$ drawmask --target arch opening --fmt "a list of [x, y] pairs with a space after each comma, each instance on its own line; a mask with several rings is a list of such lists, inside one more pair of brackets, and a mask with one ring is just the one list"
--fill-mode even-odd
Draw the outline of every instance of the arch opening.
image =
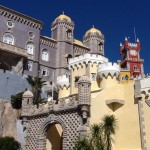
[[63, 129], [61, 125], [57, 123], [55, 123], [50, 125], [49, 125], [46, 132], [46, 150], [62, 150], [63, 136]]
[[5, 70], [11, 70], [11, 69], [8, 65], [4, 63], [0, 63], [0, 69]]

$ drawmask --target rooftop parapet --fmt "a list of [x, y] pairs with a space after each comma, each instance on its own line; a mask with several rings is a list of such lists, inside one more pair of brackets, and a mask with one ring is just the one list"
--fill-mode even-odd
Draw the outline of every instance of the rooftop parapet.
[[57, 84], [58, 88], [63, 88], [64, 86], [68, 88], [70, 86], [69, 79], [66, 75], [62, 75], [62, 76], [57, 77]]
[[129, 46], [132, 47], [137, 47], [137, 43], [129, 43]]
[[109, 63], [100, 64], [98, 68], [98, 74], [101, 78], [104, 77], [108, 77], [106, 76], [111, 75], [111, 77], [115, 77], [114, 76], [118, 77], [120, 73], [120, 68], [118, 64], [117, 63], [107, 62]]
[[103, 56], [95, 54], [91, 54], [85, 53], [87, 54], [84, 54], [78, 57], [70, 58], [69, 61], [69, 69], [77, 67], [79, 65], [88, 64], [89, 63], [93, 63], [91, 64], [96, 63], [98, 65], [99, 64], [108, 62], [108, 59]]
[[144, 78], [140, 80], [141, 88], [141, 92], [144, 91], [145, 91], [145, 92], [150, 94], [150, 77], [146, 78]]
[[37, 107], [36, 105], [30, 107], [28, 114], [29, 112], [29, 116], [41, 115], [47, 113], [49, 113], [51, 111], [57, 112], [69, 110], [74, 109], [76, 109], [78, 105], [77, 104], [77, 100], [76, 102], [75, 97], [69, 97], [69, 98], [67, 101], [65, 98], [59, 99], [58, 104], [55, 104], [55, 101], [53, 100], [48, 101], [46, 104], [42, 103], [44, 104], [40, 104], [38, 108]]

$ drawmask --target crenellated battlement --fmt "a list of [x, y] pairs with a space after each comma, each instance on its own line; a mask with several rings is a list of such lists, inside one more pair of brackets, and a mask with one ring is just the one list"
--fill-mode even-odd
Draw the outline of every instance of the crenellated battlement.
[[81, 65], [90, 63], [94, 64], [95, 63], [98, 65], [99, 64], [108, 62], [108, 59], [103, 56], [95, 54], [91, 54], [87, 53], [85, 54], [84, 54], [78, 57], [70, 58], [69, 61], [69, 69], [72, 69], [73, 67], [73, 69], [77, 67], [79, 66], [77, 65]]
[[57, 77], [57, 84], [58, 88], [68, 87], [67, 88], [70, 86], [69, 79], [66, 75], [62, 75], [62, 76]]
[[141, 88], [141, 93], [150, 94], [150, 77], [146, 78], [144, 78], [140, 80]]
[[117, 63], [107, 62], [109, 63], [100, 64], [98, 68], [98, 74], [101, 78], [106, 77], [108, 77], [108, 75], [111, 75], [111, 77], [115, 77], [114, 76], [118, 77], [120, 73], [120, 68], [118, 64]]
[[131, 47], [137, 47], [137, 43], [129, 43], [127, 44]]
[[58, 100], [58, 104], [54, 103], [56, 102], [55, 100], [51, 100], [46, 103], [40, 104], [38, 108], [37, 107], [36, 105], [30, 107], [29, 110], [28, 115], [31, 116], [43, 114], [48, 113], [52, 111], [57, 112], [64, 111], [72, 109], [76, 109], [77, 107], [77, 102], [75, 98], [76, 97], [69, 97], [68, 99], [64, 98]]

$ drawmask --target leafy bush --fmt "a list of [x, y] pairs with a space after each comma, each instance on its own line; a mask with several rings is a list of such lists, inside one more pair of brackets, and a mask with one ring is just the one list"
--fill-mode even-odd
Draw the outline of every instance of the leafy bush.
[[7, 137], [0, 137], [0, 150], [21, 150], [21, 146], [19, 142], [17, 141], [12, 137], [5, 136]]
[[14, 109], [20, 109], [22, 105], [22, 97], [24, 92], [21, 92], [15, 95], [12, 95], [11, 98], [11, 104]]

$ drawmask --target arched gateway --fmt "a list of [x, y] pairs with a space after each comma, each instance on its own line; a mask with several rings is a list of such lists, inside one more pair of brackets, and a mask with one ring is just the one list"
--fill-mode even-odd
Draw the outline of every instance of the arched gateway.
[[[69, 150], [73, 148], [75, 141], [79, 135], [85, 135], [87, 134], [87, 130], [89, 126], [90, 106], [90, 98], [91, 100], [90, 94], [91, 84], [87, 77], [80, 78], [78, 87], [79, 89], [78, 95], [78, 99], [74, 96], [66, 98], [63, 98], [58, 100], [58, 104], [55, 104], [55, 101], [51, 100], [45, 104], [41, 104], [38, 109], [37, 107], [32, 105], [33, 101], [33, 95], [30, 91], [26, 91], [23, 95], [22, 108], [22, 116], [24, 128], [25, 132], [26, 132], [24, 149], [27, 150], [46, 150], [46, 148], [49, 144], [49, 146], [47, 150], [51, 150], [51, 146], [53, 146], [52, 150], [54, 150], [55, 145], [53, 145], [53, 141], [50, 139], [52, 135], [48, 134], [53, 134], [53, 138], [55, 138], [54, 136], [58, 136], [55, 131], [59, 132], [58, 131], [58, 127], [57, 129], [56, 125], [60, 125], [62, 129], [62, 138], [60, 135], [61, 141], [60, 139], [59, 145], [60, 145], [58, 150]], [[48, 142], [47, 140], [49, 140], [49, 143]]]

